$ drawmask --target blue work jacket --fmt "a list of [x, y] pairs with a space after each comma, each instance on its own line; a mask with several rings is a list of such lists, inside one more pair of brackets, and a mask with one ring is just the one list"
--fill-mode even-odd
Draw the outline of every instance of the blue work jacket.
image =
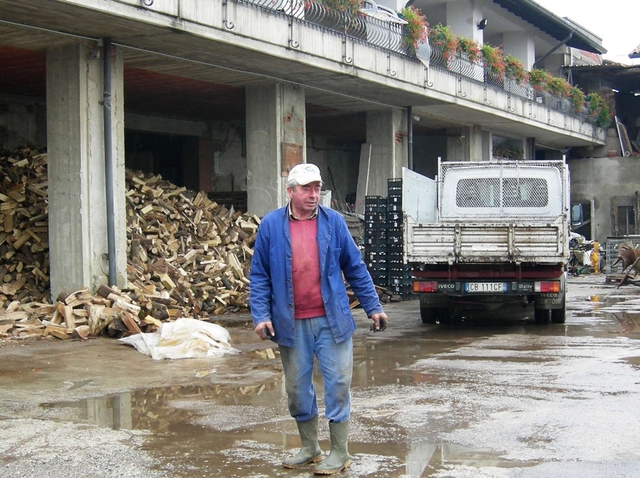
[[[318, 206], [317, 235], [321, 281], [321, 292], [326, 315], [330, 324], [336, 343], [349, 339], [356, 328], [349, 304], [343, 277], [347, 280], [368, 316], [383, 311], [372, 280], [342, 216], [329, 208]], [[270, 212], [262, 219], [255, 242], [250, 275], [250, 309], [254, 325], [271, 320], [275, 333], [275, 341], [281, 346], [293, 346], [295, 325], [294, 304], [292, 277], [292, 254], [288, 212], [288, 206]]]

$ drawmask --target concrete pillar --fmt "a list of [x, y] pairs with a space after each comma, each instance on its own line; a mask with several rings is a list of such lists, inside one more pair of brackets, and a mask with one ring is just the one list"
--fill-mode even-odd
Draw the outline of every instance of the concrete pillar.
[[535, 138], [531, 137], [527, 138], [526, 137], [523, 141], [524, 157], [525, 160], [535, 160]]
[[246, 87], [246, 126], [248, 211], [261, 217], [270, 211], [286, 204], [286, 180], [289, 170], [295, 165], [306, 161], [305, 94], [303, 89], [294, 85], [278, 83], [274, 84], [252, 86]]
[[489, 131], [481, 131], [482, 141], [482, 161], [491, 161], [493, 158], [493, 134]]
[[401, 109], [393, 109], [382, 111], [368, 112], [366, 122], [366, 143], [362, 145], [361, 152], [358, 182], [356, 197], [356, 211], [362, 214], [364, 210], [364, 196], [369, 195], [387, 196], [387, 180], [391, 178], [399, 178], [402, 174], [402, 167], [408, 167], [408, 131], [406, 111]]
[[485, 137], [484, 133], [479, 126], [475, 125], [469, 129], [469, 157], [471, 161], [482, 161], [489, 158], [485, 158]]
[[460, 0], [446, 3], [446, 13], [447, 23], [453, 33], [473, 40], [481, 44], [484, 42], [484, 31], [477, 27], [478, 23], [484, 18], [483, 10], [477, 5], [475, 0]]
[[477, 125], [470, 127], [449, 130], [447, 137], [447, 154], [445, 160], [450, 161], [487, 161], [492, 159], [492, 145], [493, 141], [491, 133], [483, 130]]
[[507, 32], [503, 34], [503, 49], [505, 56], [510, 55], [520, 59], [527, 72], [531, 70], [535, 61], [535, 48], [533, 36], [525, 32]]
[[[47, 126], [49, 205], [49, 234], [51, 273], [51, 292], [54, 299], [61, 293], [69, 293], [85, 286], [93, 290], [99, 285], [108, 282], [108, 255], [103, 116], [103, 66], [102, 51], [94, 44], [72, 44], [48, 50], [47, 55]], [[116, 164], [114, 178], [117, 286], [126, 285], [126, 227], [124, 161], [123, 66], [121, 53], [116, 51], [112, 57], [112, 122], [114, 130], [111, 135]]]

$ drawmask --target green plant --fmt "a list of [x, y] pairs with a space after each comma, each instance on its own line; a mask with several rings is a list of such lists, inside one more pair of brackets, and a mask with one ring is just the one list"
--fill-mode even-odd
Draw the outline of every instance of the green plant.
[[570, 90], [569, 97], [571, 105], [572, 111], [575, 113], [580, 113], [585, 103], [585, 96], [583, 92], [577, 87], [573, 86]]
[[488, 44], [483, 44], [481, 47], [484, 65], [488, 68], [491, 73], [499, 78], [503, 78], [505, 71], [505, 66], [503, 53], [501, 48], [492, 46]]
[[348, 14], [352, 16], [358, 16], [362, 15], [359, 9], [360, 7], [360, 0], [316, 0], [321, 4], [325, 6], [327, 10], [339, 12]]
[[514, 80], [518, 84], [522, 84], [526, 82], [528, 78], [527, 72], [525, 69], [521, 60], [511, 55], [506, 55], [504, 58], [505, 69], [505, 73], [506, 77]]
[[594, 92], [587, 95], [586, 99], [589, 117], [589, 120], [599, 127], [603, 128], [607, 128], [611, 122], [611, 115], [609, 107], [605, 100], [597, 93]]
[[416, 7], [411, 6], [402, 9], [399, 13], [400, 17], [408, 22], [404, 28], [403, 43], [409, 48], [417, 49], [418, 45], [424, 43], [428, 40], [428, 24], [425, 16], [421, 15], [420, 11]]
[[456, 38], [457, 47], [456, 45], [456, 51], [459, 55], [463, 54], [467, 56], [468, 60], [473, 63], [478, 61], [481, 53], [480, 46], [477, 42], [469, 38], [458, 35]]
[[544, 88], [547, 92], [556, 96], [560, 98], [568, 98], [570, 94], [571, 86], [564, 78], [550, 76], [550, 78], [547, 82]]
[[548, 82], [552, 77], [546, 70], [540, 69], [532, 69], [529, 73], [529, 83], [534, 89], [538, 91], [542, 91], [545, 87]]
[[523, 148], [516, 147], [507, 143], [497, 143], [494, 144], [492, 153], [494, 158], [517, 159], [524, 159], [524, 152]]
[[448, 26], [445, 26], [441, 24], [437, 24], [429, 30], [429, 40], [432, 46], [439, 48], [442, 52], [445, 59], [447, 59], [456, 53], [457, 42], [455, 37]]

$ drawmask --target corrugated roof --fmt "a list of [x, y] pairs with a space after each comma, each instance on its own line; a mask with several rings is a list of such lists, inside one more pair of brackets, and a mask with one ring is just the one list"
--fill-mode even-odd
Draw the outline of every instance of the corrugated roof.
[[530, 0], [493, 0], [495, 3], [531, 24], [555, 39], [561, 42], [571, 35], [573, 36], [565, 43], [571, 47], [595, 53], [602, 54], [608, 52], [602, 45], [601, 39], [589, 31], [569, 19], [559, 17], [541, 6], [534, 1]]
[[639, 45], [628, 55], [630, 59], [640, 58], [640, 45]]

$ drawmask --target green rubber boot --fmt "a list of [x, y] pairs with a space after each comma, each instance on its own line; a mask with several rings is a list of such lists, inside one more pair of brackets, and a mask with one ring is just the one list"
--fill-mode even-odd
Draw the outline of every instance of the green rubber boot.
[[293, 469], [301, 467], [311, 463], [316, 463], [322, 459], [322, 451], [319, 446], [317, 437], [318, 425], [318, 417], [317, 415], [309, 421], [303, 422], [296, 421], [301, 439], [301, 447], [298, 453], [283, 460], [283, 467]]
[[349, 467], [351, 464], [347, 446], [348, 439], [349, 421], [339, 423], [329, 423], [331, 444], [331, 448], [329, 456], [320, 463], [314, 467], [313, 473], [317, 475], [328, 475], [337, 473]]

